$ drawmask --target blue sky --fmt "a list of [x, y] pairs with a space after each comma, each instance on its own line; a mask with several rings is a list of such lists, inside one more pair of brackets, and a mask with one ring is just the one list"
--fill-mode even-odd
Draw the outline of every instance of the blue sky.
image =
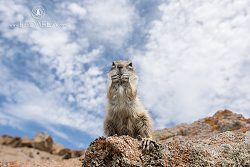
[[[144, 1], [114, 0], [49, 1], [1, 0], [0, 5], [0, 133], [33, 137], [37, 131], [44, 131], [52, 135], [56, 142], [61, 143], [70, 148], [86, 148], [91, 140], [103, 134], [102, 129], [103, 118], [105, 114], [106, 94], [106, 74], [112, 61], [118, 59], [129, 59], [134, 62], [140, 78], [138, 91], [141, 99], [153, 118], [155, 128], [161, 128], [181, 123], [189, 123], [200, 118], [214, 114], [217, 110], [228, 108], [249, 118], [250, 98], [250, 2], [246, 0], [235, 1], [225, 0], [204, 1], [200, 0], [186, 1], [178, 1], [148, 0]], [[32, 10], [38, 7], [42, 7], [44, 11], [42, 17], [36, 18], [32, 16]]]

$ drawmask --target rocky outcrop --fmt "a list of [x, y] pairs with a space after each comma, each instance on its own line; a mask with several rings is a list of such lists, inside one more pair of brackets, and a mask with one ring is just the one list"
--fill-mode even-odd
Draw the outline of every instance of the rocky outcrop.
[[128, 136], [123, 136], [101, 137], [92, 142], [86, 151], [82, 166], [90, 167], [101, 166], [101, 167], [118, 166], [146, 166], [191, 167], [208, 166], [221, 167], [226, 166], [245, 167], [250, 166], [250, 119], [245, 118], [241, 115], [228, 110], [223, 110], [210, 117], [199, 120], [191, 124], [182, 124], [172, 128], [168, 128], [161, 130], [155, 131], [154, 137], [158, 144], [154, 145], [150, 150], [143, 150], [139, 147], [141, 142]]
[[100, 137], [90, 144], [90, 147], [86, 151], [85, 156], [83, 162], [83, 167], [88, 167], [99, 166], [103, 167], [105, 166], [110, 167], [108, 166], [121, 167], [134, 167], [149, 166], [153, 166], [164, 167], [165, 165], [164, 155], [162, 154], [160, 145], [155, 145], [148, 150], [144, 150], [139, 146], [141, 146], [141, 142], [131, 137], [127, 136], [113, 136], [111, 137]]
[[54, 155], [62, 156], [61, 157], [62, 159], [66, 159], [79, 157], [83, 155], [85, 151], [83, 150], [74, 150], [66, 148], [65, 148], [61, 145], [53, 142], [53, 141], [52, 137], [45, 133], [39, 133], [32, 139], [31, 139], [27, 137], [20, 138], [22, 137], [15, 137], [7, 135], [4, 135], [0, 136], [0, 144], [6, 146], [15, 147], [13, 148], [20, 147], [27, 147], [36, 149], [42, 151], [50, 153]]
[[211, 117], [209, 117], [196, 121], [191, 124], [181, 124], [171, 128], [167, 128], [160, 130], [156, 130], [154, 133], [154, 138], [161, 143], [165, 141], [167, 139], [176, 136], [188, 136], [192, 137], [197, 136], [207, 136], [205, 135], [211, 136], [211, 134], [222, 133], [222, 132], [239, 130], [240, 131], [244, 133], [250, 130], [250, 118], [246, 119], [240, 114], [233, 113], [232, 111], [225, 109], [227, 110], [222, 110], [217, 112]]
[[208, 136], [203, 137], [199, 136], [194, 137], [196, 138], [179, 136], [171, 138], [165, 141], [165, 149], [164, 151], [167, 156], [167, 166], [213, 166], [217, 167], [226, 166], [250, 166], [250, 132], [244, 133], [240, 131], [227, 131], [226, 132], [215, 134]]
[[33, 148], [34, 148], [44, 151], [49, 152], [51, 153], [52, 151], [53, 141], [52, 137], [47, 134], [43, 133], [38, 133], [34, 138], [32, 144]]
[[52, 148], [52, 152], [53, 154], [62, 156], [66, 154], [70, 154], [71, 150], [66, 148], [64, 148], [64, 146], [60, 144], [53, 144]]
[[8, 145], [14, 147], [22, 146], [21, 145], [21, 138], [19, 137], [14, 137], [7, 135], [3, 135], [0, 139], [0, 143], [3, 145]]
[[24, 147], [32, 147], [32, 143], [33, 141], [29, 138], [26, 136], [22, 138], [21, 139], [21, 146]]

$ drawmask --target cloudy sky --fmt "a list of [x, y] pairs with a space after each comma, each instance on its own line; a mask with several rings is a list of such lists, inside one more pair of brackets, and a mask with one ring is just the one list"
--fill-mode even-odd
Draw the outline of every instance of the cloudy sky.
[[[106, 101], [106, 74], [110, 67], [112, 61], [118, 59], [129, 59], [134, 62], [139, 76], [139, 94], [141, 99], [153, 118], [155, 128], [169, 127], [179, 123], [189, 123], [200, 118], [214, 114], [217, 110], [228, 108], [247, 117], [250, 117], [250, 0], [212, 0], [208, 1], [198, 0], [187, 1], [183, 0], [102, 0], [74, 0], [70, 1], [48, 0], [33, 1], [23, 0], [0, 0], [0, 134], [25, 135], [32, 137], [37, 131], [43, 131], [52, 135], [57, 143], [61, 143], [70, 148], [85, 148], [94, 138], [103, 134], [102, 127]], [[41, 15], [37, 14], [38, 8]]]

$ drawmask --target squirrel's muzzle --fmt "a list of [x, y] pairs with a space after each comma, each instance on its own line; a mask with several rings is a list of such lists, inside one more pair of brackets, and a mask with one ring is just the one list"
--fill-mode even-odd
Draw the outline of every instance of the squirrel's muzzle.
[[117, 72], [118, 75], [122, 75], [124, 73], [123, 66], [119, 64], [117, 67], [118, 71]]

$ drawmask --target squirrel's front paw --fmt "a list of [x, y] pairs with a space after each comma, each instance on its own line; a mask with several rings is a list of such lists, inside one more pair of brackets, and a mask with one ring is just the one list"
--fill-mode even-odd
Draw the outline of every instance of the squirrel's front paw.
[[156, 143], [157, 142], [149, 138], [143, 138], [141, 141], [141, 146], [142, 150], [150, 150], [158, 146], [158, 144]]
[[112, 82], [118, 82], [120, 78], [120, 76], [116, 74], [112, 76], [111, 75]]
[[128, 82], [129, 80], [129, 75], [128, 74], [124, 74], [121, 76], [121, 80], [125, 82]]

